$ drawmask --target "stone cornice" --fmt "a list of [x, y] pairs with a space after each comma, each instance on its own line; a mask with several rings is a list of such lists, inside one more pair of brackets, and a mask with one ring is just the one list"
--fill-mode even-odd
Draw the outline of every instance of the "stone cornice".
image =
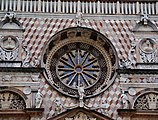
[[129, 109], [117, 109], [118, 114], [122, 116], [129, 116], [127, 117], [138, 116], [136, 117], [141, 116], [147, 117], [145, 116], [152, 116], [150, 115], [154, 116], [158, 116], [158, 110], [143, 110]]
[[[43, 18], [43, 19], [47, 18], [50, 19], [48, 18], [55, 19], [77, 19], [75, 18], [76, 14], [72, 14], [74, 13], [71, 14], [67, 13], [68, 14], [62, 13], [45, 13], [35, 12], [33, 13], [29, 12], [31, 13], [27, 12], [29, 13], [23, 12], [16, 12], [18, 18]], [[100, 20], [98, 21], [103, 20], [134, 20], [139, 21], [140, 19], [140, 15], [127, 15], [117, 14], [113, 15], [103, 14], [95, 13], [97, 14], [83, 14], [83, 20], [89, 20], [87, 19], [94, 20]], [[151, 21], [156, 20], [158, 20], [158, 16], [156, 15], [150, 15], [150, 19]], [[0, 17], [2, 17], [3, 19], [5, 12], [0, 12]]]
[[117, 69], [116, 72], [117, 70], [118, 74], [158, 74], [158, 69]]
[[27, 68], [21, 67], [0, 67], [0, 72], [20, 72], [33, 73], [39, 73], [40, 71], [40, 73], [44, 71], [46, 69], [42, 68], [37, 68], [31, 67]]

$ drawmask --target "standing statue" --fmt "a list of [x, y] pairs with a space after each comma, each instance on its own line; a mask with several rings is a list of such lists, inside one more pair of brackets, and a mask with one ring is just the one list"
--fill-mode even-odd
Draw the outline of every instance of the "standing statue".
[[101, 103], [99, 107], [100, 107], [102, 115], [103, 114], [107, 114], [107, 112], [108, 104], [103, 100], [101, 100]]
[[123, 109], [129, 109], [129, 100], [126, 94], [123, 93], [121, 96], [122, 103], [123, 107]]
[[38, 90], [38, 93], [36, 95], [35, 102], [35, 106], [36, 108], [40, 108], [43, 100], [43, 96]]
[[83, 15], [81, 11], [78, 11], [76, 15], [76, 22], [77, 26], [81, 26], [83, 18]]
[[60, 114], [61, 113], [63, 108], [63, 104], [61, 102], [59, 98], [58, 98], [54, 101], [55, 103], [55, 114]]
[[82, 83], [81, 83], [79, 87], [78, 85], [78, 89], [79, 99], [79, 106], [82, 107], [84, 106], [83, 100], [85, 91], [84, 92], [84, 87]]

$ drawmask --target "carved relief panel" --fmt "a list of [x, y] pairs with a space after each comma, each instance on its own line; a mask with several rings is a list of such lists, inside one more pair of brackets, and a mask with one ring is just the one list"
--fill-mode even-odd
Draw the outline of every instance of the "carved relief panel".
[[[21, 23], [17, 20], [15, 12], [9, 11], [4, 17], [0, 23], [0, 61], [2, 61], [3, 61], [3, 64], [0, 62], [0, 67], [7, 67], [5, 66], [12, 67], [19, 67], [23, 66], [25, 67], [29, 67], [29, 65], [27, 64], [29, 61], [28, 51], [26, 47], [24, 47], [23, 42], [22, 42], [24, 38], [23, 39], [23, 34], [24, 30]], [[24, 55], [27, 57], [23, 58], [21, 56], [23, 53], [27, 55]], [[14, 63], [12, 62], [9, 61], [14, 61]], [[10, 66], [9, 64], [10, 62]], [[20, 64], [17, 64], [18, 63]]]
[[0, 109], [4, 109], [2, 110], [7, 109], [22, 109], [26, 108], [25, 102], [20, 95], [16, 94], [17, 93], [6, 91], [2, 91], [4, 92], [0, 92]]
[[6, 37], [1, 37], [0, 53], [0, 60], [7, 61], [12, 61], [17, 60], [18, 56], [19, 48], [18, 47], [19, 43], [16, 37], [10, 36], [4, 36]]
[[149, 93], [142, 95], [137, 98], [134, 104], [134, 108], [140, 110], [154, 110], [158, 109], [158, 94], [156, 93]]
[[138, 65], [139, 63], [143, 63], [144, 64], [140, 64], [142, 65], [146, 64], [147, 65], [146, 63], [156, 63], [157, 61], [157, 39], [158, 41], [157, 27], [153, 21], [151, 21], [149, 16], [145, 13], [139, 17], [141, 18], [140, 20], [136, 25], [133, 30], [135, 36], [136, 44], [137, 61]]
[[140, 60], [141, 63], [153, 63], [157, 62], [157, 57], [156, 56], [157, 52], [156, 47], [156, 43], [154, 39], [149, 38], [145, 38], [141, 40], [140, 40], [139, 44], [139, 48]]

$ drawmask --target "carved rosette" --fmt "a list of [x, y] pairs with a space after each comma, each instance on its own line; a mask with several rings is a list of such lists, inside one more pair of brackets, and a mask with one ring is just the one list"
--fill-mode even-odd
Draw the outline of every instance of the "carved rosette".
[[146, 63], [155, 63], [157, 61], [156, 54], [156, 45], [154, 40], [149, 38], [145, 38], [141, 40], [139, 44], [139, 45], [140, 52], [141, 62]]
[[137, 98], [134, 104], [134, 108], [140, 110], [153, 110], [158, 109], [158, 94], [156, 93], [146, 93], [148, 94], [144, 94]]
[[89, 97], [98, 94], [108, 88], [111, 83], [113, 82], [115, 75], [116, 62], [114, 52], [107, 39], [102, 37], [100, 34], [100, 36], [91, 31], [85, 30], [81, 28], [76, 28], [77, 30], [76, 32], [75, 29], [69, 30], [60, 34], [60, 37], [56, 37], [54, 38], [59, 38], [61, 39], [56, 39], [51, 42], [53, 43], [50, 43], [49, 50], [50, 51], [45, 54], [50, 53], [47, 55], [46, 61], [44, 60], [45, 65], [48, 76], [47, 75], [48, 80], [53, 86], [54, 88], [63, 93], [70, 96], [75, 97], [79, 97], [78, 92], [78, 88], [81, 84], [84, 86], [85, 94], [84, 98], [85, 97]]

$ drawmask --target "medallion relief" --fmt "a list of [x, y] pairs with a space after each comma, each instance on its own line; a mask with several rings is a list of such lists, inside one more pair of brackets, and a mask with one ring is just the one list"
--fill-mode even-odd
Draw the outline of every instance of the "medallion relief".
[[17, 38], [16, 38], [12, 36], [7, 36], [5, 37], [1, 37], [1, 39], [0, 44], [1, 42], [0, 47], [0, 59], [6, 61], [12, 61], [16, 60], [16, 59], [18, 56], [18, 50], [19, 52], [18, 46], [18, 42]]
[[141, 61], [144, 63], [155, 63], [157, 61], [156, 54], [157, 53], [156, 50], [156, 44], [154, 40], [149, 38], [144, 38], [146, 39], [142, 39], [139, 44], [140, 52]]

